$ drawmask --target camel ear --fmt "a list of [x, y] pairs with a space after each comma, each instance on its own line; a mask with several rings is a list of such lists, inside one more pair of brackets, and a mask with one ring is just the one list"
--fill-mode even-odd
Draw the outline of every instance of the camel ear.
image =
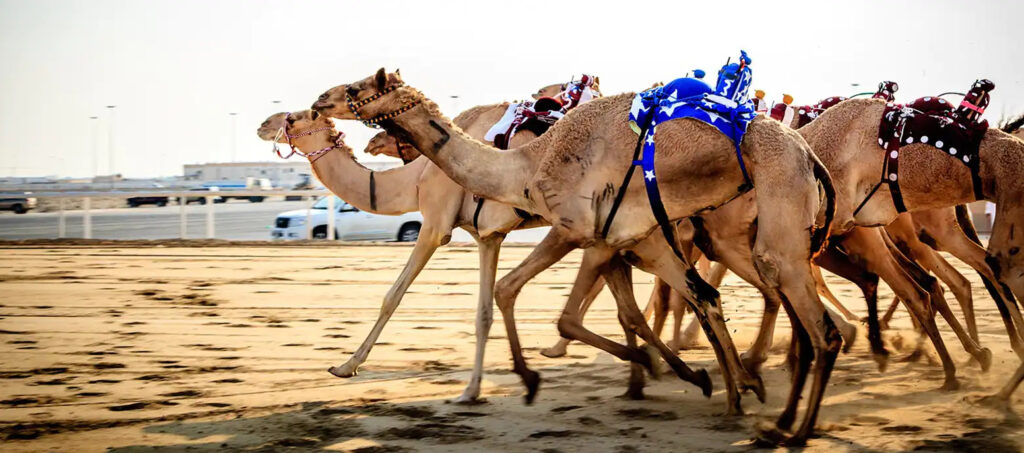
[[594, 79], [594, 85], [598, 85], [600, 84], [600, 80], [598, 76], [595, 76]]
[[387, 81], [388, 78], [385, 70], [382, 66], [375, 75], [375, 79], [376, 87], [378, 91], [382, 91], [386, 89]]

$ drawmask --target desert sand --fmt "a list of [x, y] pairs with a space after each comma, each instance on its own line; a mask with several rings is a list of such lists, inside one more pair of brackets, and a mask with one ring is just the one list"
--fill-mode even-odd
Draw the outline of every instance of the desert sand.
[[[358, 376], [348, 379], [333, 378], [325, 369], [345, 361], [371, 327], [382, 298], [412, 249], [404, 246], [258, 246], [8, 245], [0, 251], [0, 435], [3, 451], [222, 451], [226, 450], [399, 452], [404, 451], [544, 451], [549, 452], [748, 451], [755, 426], [778, 416], [789, 388], [782, 352], [788, 343], [788, 323], [782, 315], [773, 355], [763, 369], [769, 394], [765, 405], [749, 394], [744, 399], [745, 417], [725, 417], [722, 381], [710, 347], [680, 353], [690, 366], [707, 368], [715, 378], [716, 392], [706, 400], [697, 389], [669, 374], [648, 382], [646, 401], [623, 400], [628, 365], [588, 346], [571, 345], [568, 358], [547, 359], [536, 352], [557, 339], [554, 322], [567, 296], [581, 254], [575, 253], [525, 287], [516, 312], [528, 359], [544, 378], [536, 404], [525, 406], [517, 376], [511, 374], [508, 347], [498, 311], [488, 345], [483, 405], [463, 406], [446, 402], [460, 394], [472, 362], [478, 269], [475, 247], [442, 247], [416, 282]], [[957, 364], [962, 390], [941, 392], [942, 372], [937, 364], [897, 362], [917, 341], [902, 308], [886, 337], [896, 356], [881, 374], [867, 351], [863, 326], [853, 351], [840, 356], [826, 395], [819, 423], [820, 438], [812, 439], [806, 451], [895, 451], [912, 449], [998, 452], [1024, 449], [1024, 423], [1014, 414], [976, 404], [977, 397], [993, 393], [1020, 363], [1008, 346], [999, 316], [976, 274], [952, 259], [973, 284], [982, 343], [994, 352], [993, 368], [987, 374], [971, 363], [948, 328], [939, 321]], [[762, 307], [759, 295], [732, 275], [720, 290], [736, 343], [745, 350], [753, 338]], [[604, 292], [584, 323], [597, 332], [623, 342], [610, 294]], [[832, 290], [859, 315], [865, 314], [863, 299], [855, 286], [827, 274]], [[504, 274], [531, 250], [526, 247], [505, 247], [498, 275]], [[635, 275], [637, 298], [645, 302], [653, 278], [638, 271]], [[892, 293], [883, 286], [881, 304], [887, 305]], [[1024, 389], [1013, 398], [1023, 408]]]

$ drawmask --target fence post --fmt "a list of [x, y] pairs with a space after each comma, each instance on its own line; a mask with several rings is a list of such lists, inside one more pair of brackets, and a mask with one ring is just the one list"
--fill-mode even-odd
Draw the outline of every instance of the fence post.
[[334, 204], [335, 197], [332, 195], [328, 195], [327, 212], [327, 229], [326, 236], [328, 240], [335, 240], [335, 202]]
[[187, 229], [187, 215], [186, 211], [187, 205], [187, 197], [178, 197], [180, 207], [179, 212], [179, 235], [181, 239], [186, 239]]
[[87, 197], [83, 197], [83, 238], [88, 239], [92, 239], [91, 205], [91, 198]]
[[66, 221], [65, 202], [65, 198], [60, 198], [59, 203], [59, 209], [58, 232], [58, 238], [66, 238]]
[[309, 240], [313, 239], [312, 234], [311, 216], [312, 208], [316, 200], [315, 196], [311, 195], [309, 203], [307, 209], [305, 221], [305, 239]]
[[206, 196], [206, 205], [207, 209], [206, 214], [206, 238], [213, 239], [215, 235], [214, 219], [214, 200], [215, 198], [211, 196]]

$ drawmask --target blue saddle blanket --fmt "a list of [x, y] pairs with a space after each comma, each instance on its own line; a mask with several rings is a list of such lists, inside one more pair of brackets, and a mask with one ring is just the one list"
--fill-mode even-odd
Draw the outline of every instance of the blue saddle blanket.
[[739, 63], [726, 64], [719, 72], [714, 90], [702, 80], [694, 78], [679, 78], [664, 86], [650, 89], [635, 95], [629, 115], [629, 125], [638, 135], [643, 133], [643, 125], [649, 124], [643, 146], [642, 160], [634, 163], [643, 166], [645, 181], [651, 182], [656, 178], [653, 166], [657, 125], [673, 119], [692, 118], [712, 125], [733, 141], [745, 181], [750, 182], [739, 148], [748, 125], [756, 116], [755, 106], [748, 96], [752, 78], [749, 58], [743, 51]]

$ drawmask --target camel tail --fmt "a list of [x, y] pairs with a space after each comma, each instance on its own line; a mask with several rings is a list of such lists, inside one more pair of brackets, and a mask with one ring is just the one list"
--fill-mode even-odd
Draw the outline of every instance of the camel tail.
[[819, 228], [812, 233], [811, 244], [810, 251], [811, 249], [812, 258], [822, 252], [826, 248], [831, 225], [835, 215], [836, 209], [836, 192], [830, 175], [827, 170], [814, 153], [810, 153], [812, 161], [814, 178], [820, 183], [825, 194], [825, 218], [823, 226]]

